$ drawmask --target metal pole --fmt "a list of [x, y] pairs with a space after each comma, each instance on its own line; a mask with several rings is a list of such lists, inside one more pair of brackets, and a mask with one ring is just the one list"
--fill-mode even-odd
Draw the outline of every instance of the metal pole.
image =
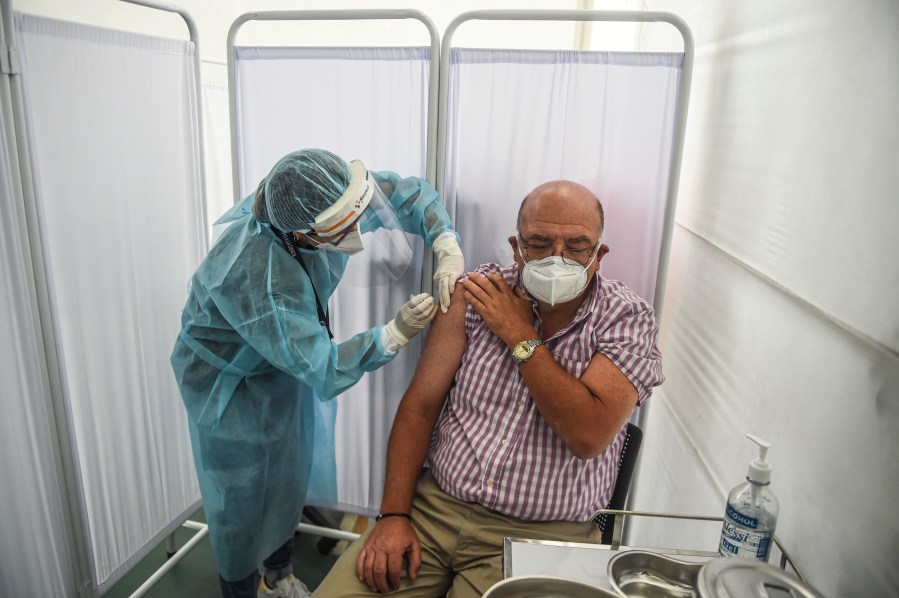
[[341, 540], [346, 540], [353, 541], [359, 538], [360, 534], [353, 533], [326, 527], [302, 523], [298, 523], [295, 529], [299, 532], [303, 532], [325, 537], [333, 538]]
[[202, 541], [208, 534], [208, 528], [206, 525], [186, 520], [182, 527], [199, 530], [183, 547], [176, 552], [156, 571], [130, 595], [130, 598], [139, 598], [145, 594], [171, 569]]
[[[227, 42], [228, 82], [231, 140], [232, 178], [234, 200], [235, 204], [241, 200], [239, 165], [239, 138], [237, 124], [237, 97], [234, 46], [236, 37], [241, 27], [249, 21], [289, 21], [350, 20], [386, 20], [413, 19], [422, 22], [427, 29], [431, 40], [431, 66], [429, 84], [430, 93], [429, 100], [428, 130], [427, 134], [429, 151], [436, 146], [437, 126], [435, 114], [439, 64], [437, 60], [440, 48], [438, 34], [432, 21], [421, 11], [409, 9], [361, 9], [359, 10], [309, 10], [252, 12], [243, 14], [232, 23], [228, 33]], [[434, 185], [434, 172], [432, 153], [427, 160], [427, 178]]]

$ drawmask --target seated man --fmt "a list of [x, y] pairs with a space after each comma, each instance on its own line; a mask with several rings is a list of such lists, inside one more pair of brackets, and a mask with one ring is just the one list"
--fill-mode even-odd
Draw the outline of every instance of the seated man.
[[[455, 302], [434, 321], [421, 361], [399, 407], [390, 437], [384, 496], [377, 524], [345, 552], [314, 595], [329, 598], [392, 592], [399, 596], [480, 596], [502, 577], [502, 543], [505, 536], [579, 542], [598, 541], [600, 533], [590, 517], [611, 500], [627, 419], [663, 380], [660, 354], [656, 346], [657, 326], [652, 307], [622, 284], [599, 276], [599, 263], [609, 247], [599, 243], [605, 219], [598, 198], [584, 186], [568, 181], [555, 181], [539, 186], [524, 199], [518, 216], [518, 235], [509, 238], [516, 260], [511, 266], [484, 265], [462, 282], [466, 302]], [[422, 470], [426, 455], [431, 468]]]

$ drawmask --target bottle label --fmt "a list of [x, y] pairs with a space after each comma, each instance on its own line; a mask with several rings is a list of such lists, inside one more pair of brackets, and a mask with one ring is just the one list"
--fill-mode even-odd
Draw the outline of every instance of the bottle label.
[[755, 529], [758, 525], [758, 519], [743, 514], [736, 510], [728, 503], [726, 510], [726, 517], [734, 521], [735, 523], [744, 527]]
[[754, 558], [767, 562], [769, 548], [773, 531], [766, 529], [758, 529], [758, 519], [745, 515], [734, 509], [728, 504], [722, 530], [718, 553], [718, 556], [725, 557], [732, 556]]

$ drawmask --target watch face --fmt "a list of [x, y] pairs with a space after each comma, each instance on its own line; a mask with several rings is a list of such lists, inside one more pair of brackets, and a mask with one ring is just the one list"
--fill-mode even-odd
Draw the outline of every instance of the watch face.
[[524, 343], [519, 343], [514, 347], [513, 351], [513, 355], [519, 359], [524, 359], [528, 357], [531, 352], [531, 347]]

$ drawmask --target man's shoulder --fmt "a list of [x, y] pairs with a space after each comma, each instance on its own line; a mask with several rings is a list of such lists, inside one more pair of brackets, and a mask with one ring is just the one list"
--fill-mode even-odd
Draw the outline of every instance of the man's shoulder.
[[599, 276], [598, 278], [599, 286], [599, 291], [596, 297], [605, 304], [611, 306], [613, 305], [619, 308], [628, 307], [632, 312], [653, 311], [652, 305], [645, 299], [639, 295], [625, 284], [624, 282]]
[[517, 280], [517, 267], [514, 263], [504, 266], [497, 263], [489, 262], [480, 265], [476, 268], [468, 273], [466, 276], [472, 273], [477, 273], [483, 275], [490, 273], [495, 273], [503, 276], [507, 283], [512, 284]]

